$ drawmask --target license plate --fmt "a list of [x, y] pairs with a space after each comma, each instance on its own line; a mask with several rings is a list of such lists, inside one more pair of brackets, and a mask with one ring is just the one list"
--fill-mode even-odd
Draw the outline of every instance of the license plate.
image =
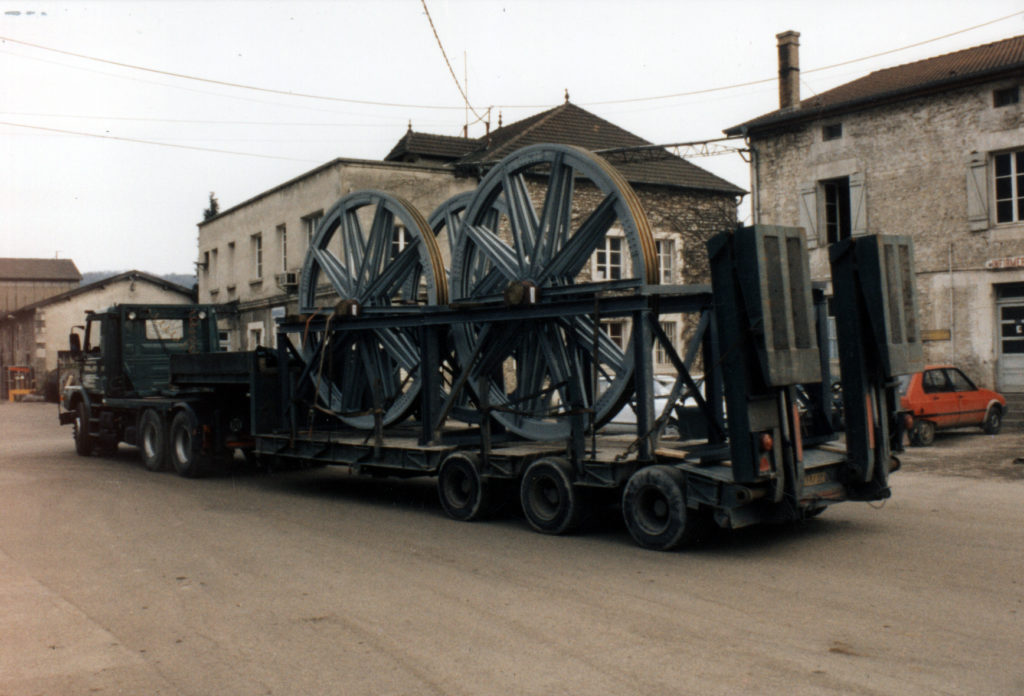
[[804, 486], [813, 486], [825, 483], [829, 480], [827, 472], [814, 472], [805, 474]]

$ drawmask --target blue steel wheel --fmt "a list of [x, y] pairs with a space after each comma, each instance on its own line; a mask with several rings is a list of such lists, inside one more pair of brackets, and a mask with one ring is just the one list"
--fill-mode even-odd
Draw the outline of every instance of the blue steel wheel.
[[[497, 164], [483, 180], [465, 213], [456, 243], [450, 275], [452, 302], [518, 302], [525, 288], [531, 302], [544, 302], [572, 292], [630, 291], [658, 281], [656, 248], [646, 215], [635, 192], [618, 172], [600, 157], [580, 148], [563, 145], [536, 145], [519, 150]], [[456, 352], [463, 368], [472, 363], [470, 385], [479, 400], [495, 408], [492, 416], [511, 432], [533, 440], [556, 440], [568, 437], [572, 394], [580, 395], [577, 406], [591, 413], [598, 427], [615, 415], [632, 395], [633, 357], [628, 337], [630, 321], [624, 319], [612, 328], [596, 330], [593, 317], [576, 315], [549, 320], [511, 321], [502, 327], [493, 323], [461, 324], [453, 329]]]
[[374, 410], [380, 408], [385, 427], [405, 419], [416, 405], [421, 382], [419, 368], [421, 352], [418, 329], [381, 328], [363, 331], [344, 331], [344, 313], [354, 311], [363, 316], [384, 315], [419, 306], [448, 303], [448, 287], [442, 256], [428, 222], [409, 201], [378, 191], [358, 191], [340, 199], [321, 219], [305, 259], [299, 286], [299, 305], [301, 313], [321, 315], [327, 321], [305, 334], [299, 353], [310, 369], [315, 403], [351, 427], [367, 430], [375, 426]]

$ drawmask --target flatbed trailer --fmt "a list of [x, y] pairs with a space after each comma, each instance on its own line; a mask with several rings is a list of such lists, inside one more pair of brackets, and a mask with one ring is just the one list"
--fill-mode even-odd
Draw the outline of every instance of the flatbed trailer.
[[[595, 493], [618, 497], [627, 527], [638, 545], [665, 550], [699, 540], [708, 528], [805, 519], [840, 501], [885, 499], [909, 423], [898, 407], [897, 376], [915, 370], [921, 361], [910, 239], [897, 236], [861, 236], [831, 245], [832, 289], [810, 281], [806, 240], [801, 229], [761, 225], [724, 232], [708, 242], [711, 286], [661, 286], [651, 271], [654, 243], [629, 185], [591, 155], [562, 145], [527, 149], [493, 170], [470, 200], [453, 199], [427, 221], [405, 202], [377, 191], [349, 194], [324, 216], [302, 270], [299, 313], [278, 321], [275, 348], [235, 353], [217, 352], [213, 308], [119, 307], [91, 319], [103, 333], [103, 357], [90, 358], [90, 330], [77, 350], [83, 379], [64, 391], [60, 422], [74, 422], [80, 454], [121, 441], [138, 445], [149, 469], [171, 466], [182, 476], [199, 476], [240, 450], [269, 469], [339, 464], [370, 476], [435, 476], [440, 502], [451, 518], [468, 521], [486, 517], [494, 503], [516, 498], [528, 523], [540, 533], [565, 533], [577, 527]], [[623, 229], [633, 276], [580, 283], [579, 270], [612, 226]], [[572, 180], [585, 176], [595, 180], [606, 196], [572, 236], [568, 231]], [[539, 162], [550, 188], [539, 218], [519, 171]], [[653, 352], [656, 345], [674, 368], [673, 386], [655, 405]], [[688, 344], [679, 352], [660, 324], [665, 314], [689, 316]], [[149, 324], [178, 321], [177, 343], [149, 337]], [[442, 267], [435, 239], [446, 227], [453, 250], [451, 270]], [[616, 345], [601, 328], [610, 319], [630, 327], [624, 345]], [[828, 303], [838, 326], [839, 355], [828, 355]], [[369, 236], [361, 236], [357, 212], [375, 206]], [[399, 228], [414, 241], [403, 250], [391, 245]], [[636, 415], [629, 425], [614, 422], [624, 408]], [[841, 398], [836, 393], [832, 357], [840, 366]], [[333, 236], [344, 237], [342, 259], [333, 253]], [[839, 437], [837, 411], [841, 411], [846, 438]]]

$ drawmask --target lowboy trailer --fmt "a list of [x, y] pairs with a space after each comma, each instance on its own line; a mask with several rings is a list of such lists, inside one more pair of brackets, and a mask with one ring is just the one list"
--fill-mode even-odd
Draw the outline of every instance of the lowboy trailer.
[[[598, 157], [560, 145], [523, 150], [491, 171], [473, 197], [450, 200], [427, 221], [404, 201], [380, 192], [359, 192], [342, 198], [321, 222], [302, 271], [298, 313], [277, 322], [276, 349], [218, 353], [213, 306], [121, 306], [88, 317], [84, 345], [71, 345], [82, 378], [62, 393], [61, 423], [74, 423], [76, 447], [82, 455], [124, 442], [139, 446], [144, 464], [196, 477], [240, 449], [269, 468], [338, 465], [372, 476], [434, 476], [443, 510], [457, 520], [483, 519], [496, 503], [517, 499], [530, 526], [543, 533], [569, 533], [587, 513], [604, 514], [595, 501], [617, 496], [628, 531], [640, 546], [666, 550], [698, 541], [709, 528], [806, 519], [843, 500], [884, 500], [909, 421], [898, 409], [897, 376], [917, 369], [921, 359], [909, 238], [866, 235], [831, 245], [832, 297], [811, 283], [806, 242], [801, 229], [759, 225], [721, 233], [708, 242], [711, 286], [660, 285], [651, 270], [653, 243], [635, 195]], [[612, 228], [624, 235], [629, 269], [606, 281], [580, 279], [581, 270]], [[827, 301], [837, 321], [845, 440], [838, 434], [827, 326]], [[653, 349], [657, 346], [673, 367], [673, 387], [655, 409]], [[662, 316], [689, 316], [690, 338], [681, 355], [662, 328]], [[605, 196], [588, 214], [576, 215], [572, 189], [585, 178]], [[450, 270], [439, 262], [438, 242], [445, 234], [452, 248]], [[610, 320], [626, 327], [621, 345], [601, 327]], [[404, 249], [392, 244], [397, 227], [413, 239]], [[628, 426], [615, 421], [623, 408], [636, 414]], [[534, 204], [538, 179], [547, 185], [540, 204]]]

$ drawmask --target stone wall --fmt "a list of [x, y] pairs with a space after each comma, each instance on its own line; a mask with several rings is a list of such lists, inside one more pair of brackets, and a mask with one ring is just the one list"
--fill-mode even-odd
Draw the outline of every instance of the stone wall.
[[[991, 91], [1007, 84], [989, 83], [794, 126], [786, 132], [753, 139], [754, 215], [758, 223], [801, 225], [801, 190], [822, 179], [863, 174], [867, 233], [912, 235], [914, 243], [921, 326], [932, 337], [949, 336], [925, 342], [927, 362], [957, 361], [974, 378], [987, 386], [994, 386], [997, 354], [996, 285], [1024, 281], [1024, 269], [992, 270], [985, 268], [990, 260], [1024, 255], [1024, 224], [987, 224], [973, 230], [968, 217], [968, 179], [972, 161], [996, 151], [1024, 147], [1024, 107], [1019, 104], [994, 109]], [[829, 278], [827, 250], [821, 245], [811, 251], [811, 271], [816, 280]], [[842, 122], [843, 136], [827, 142], [822, 137], [822, 125]], [[991, 170], [986, 177], [991, 193]]]

